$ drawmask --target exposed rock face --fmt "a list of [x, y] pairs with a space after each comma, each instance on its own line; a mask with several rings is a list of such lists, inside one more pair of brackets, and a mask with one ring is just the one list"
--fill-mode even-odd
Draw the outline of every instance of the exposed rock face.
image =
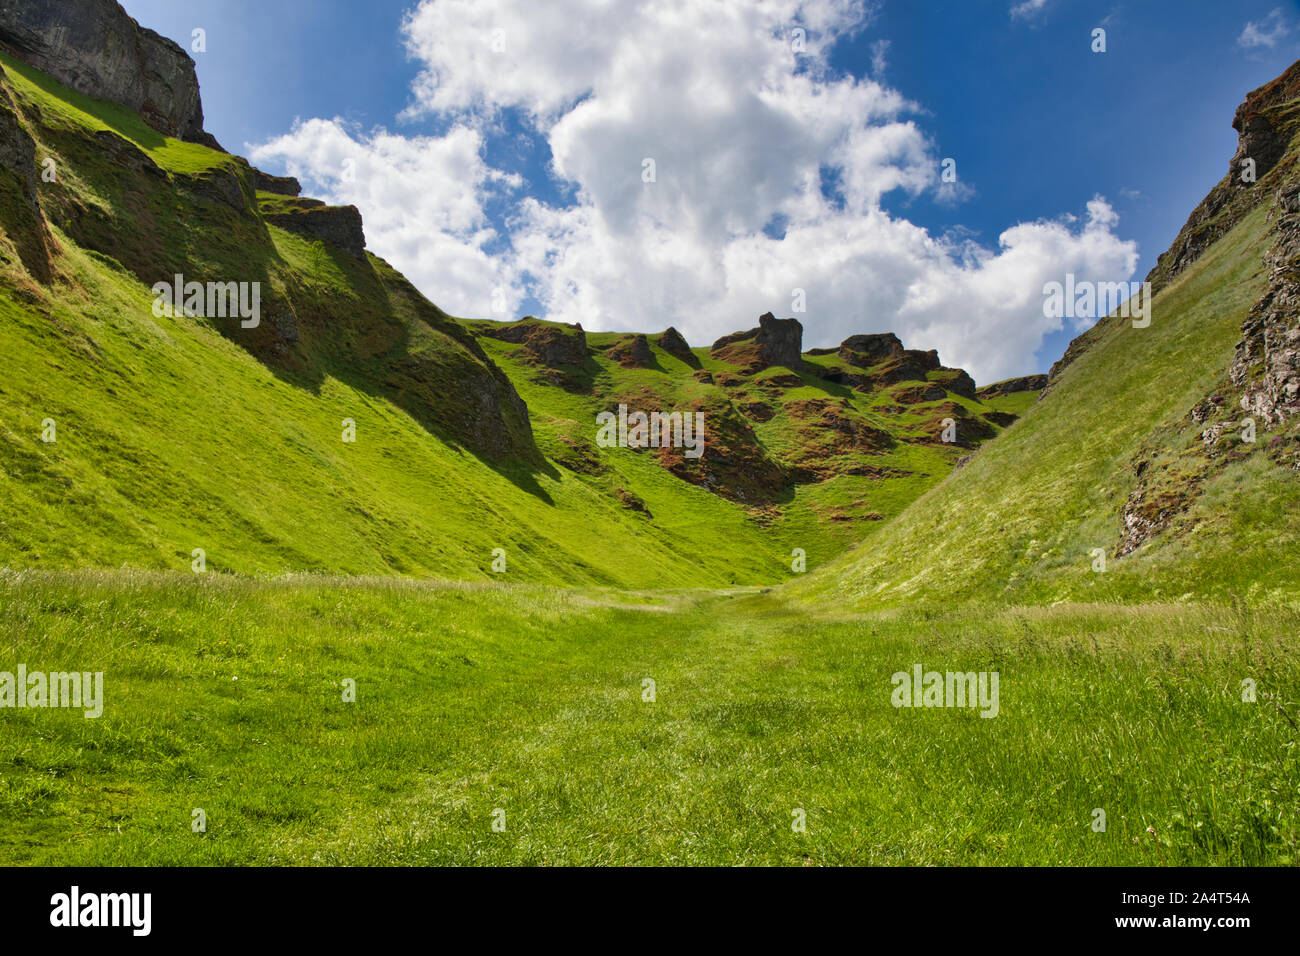
[[976, 383], [964, 370], [942, 366], [936, 350], [908, 350], [894, 333], [874, 333], [849, 336], [837, 349], [812, 349], [810, 355], [834, 355], [849, 368], [812, 366], [818, 375], [827, 381], [855, 388], [860, 391], [870, 391], [907, 382], [923, 383], [905, 390], [896, 396], [901, 403], [912, 404], [942, 399], [948, 392], [972, 399], [976, 397]]
[[759, 327], [720, 338], [711, 346], [711, 354], [718, 358], [735, 364], [750, 373], [776, 365], [796, 370], [802, 368], [802, 325], [794, 318], [778, 320], [769, 312], [759, 318]]
[[1199, 494], [1203, 478], [1197, 477], [1171, 488], [1150, 487], [1145, 483], [1140, 483], [1130, 495], [1121, 513], [1122, 527], [1121, 539], [1115, 551], [1115, 557], [1123, 557], [1137, 550], [1148, 538], [1165, 530], [1175, 519], [1189, 508]]
[[1040, 391], [1047, 386], [1048, 376], [1043, 374], [1037, 374], [1007, 380], [982, 387], [977, 389], [975, 397], [981, 400], [1026, 391]]
[[941, 367], [936, 351], [907, 350], [893, 333], [876, 334], [851, 336], [842, 343], [837, 352], [838, 357], [847, 364], [864, 369], [884, 365], [885, 369], [878, 378], [878, 384], [892, 384], [899, 381], [924, 379], [927, 371], [936, 370]]
[[893, 398], [904, 405], [924, 403], [943, 400], [948, 395], [942, 385], [932, 382], [921, 382], [899, 390], [893, 393]]
[[[1259, 429], [1274, 428], [1272, 436], [1260, 435], [1258, 447], [1280, 466], [1300, 470], [1300, 455], [1279, 427], [1300, 415], [1300, 168], [1290, 148], [1300, 134], [1300, 70], [1299, 62], [1274, 81], [1249, 94], [1233, 119], [1240, 140], [1228, 176], [1215, 186], [1148, 278], [1154, 285], [1174, 277], [1253, 208], [1268, 202], [1269, 240], [1263, 263], [1268, 279], [1266, 289], [1246, 317], [1225, 379], [1188, 411], [1187, 418], [1200, 428], [1200, 441], [1174, 458], [1161, 442], [1153, 442], [1134, 461], [1135, 484], [1120, 514], [1121, 536], [1115, 556], [1130, 555], [1157, 533], [1182, 533], [1185, 518], [1211, 479], [1230, 463], [1250, 455], [1256, 444], [1242, 440], [1248, 416]], [[1241, 180], [1242, 161], [1255, 160], [1255, 182]]]
[[531, 316], [511, 325], [479, 329], [478, 334], [503, 341], [523, 345], [526, 359], [530, 364], [546, 369], [548, 379], [570, 390], [584, 390], [590, 386], [587, 364], [589, 350], [584, 330], [578, 324], [563, 326], [544, 324]]
[[839, 357], [849, 364], [861, 367], [868, 367], [902, 354], [904, 350], [902, 343], [894, 333], [880, 333], [878, 334], [863, 334], [851, 336], [842, 342], [838, 350]]
[[52, 242], [39, 200], [35, 142], [23, 125], [4, 85], [5, 73], [0, 67], [0, 230], [9, 235], [26, 270], [41, 282], [48, 282], [50, 277], [50, 246]]
[[193, 61], [179, 45], [136, 23], [114, 0], [0, 0], [0, 47], [84, 95], [118, 103], [140, 114], [149, 125], [163, 134], [220, 148], [204, 130], [200, 94]]
[[800, 446], [806, 451], [802, 459], [795, 464], [812, 465], [826, 456], [852, 451], [877, 452], [894, 447], [895, 441], [890, 434], [873, 426], [846, 402], [829, 399], [807, 399], [788, 402], [785, 410], [794, 420], [804, 423], [801, 427], [806, 439]]
[[1290, 134], [1279, 122], [1276, 107], [1300, 96], [1300, 62], [1296, 62], [1279, 77], [1250, 93], [1235, 113], [1232, 125], [1239, 135], [1238, 149], [1230, 165], [1229, 176], [1235, 176], [1240, 172], [1242, 160], [1252, 158], [1256, 164], [1256, 179], [1262, 178], [1272, 169], [1285, 153], [1290, 141]]
[[301, 185], [295, 177], [282, 177], [269, 174], [257, 169], [253, 169], [255, 190], [286, 196], [297, 197], [301, 194]]
[[[1232, 126], [1239, 134], [1238, 147], [1232, 158], [1228, 172], [1191, 214], [1169, 249], [1161, 255], [1146, 278], [1155, 294], [1189, 267], [1216, 241], [1231, 230], [1249, 211], [1272, 197], [1274, 184], [1261, 182], [1271, 174], [1278, 175], [1278, 165], [1295, 133], [1295, 112], [1286, 104], [1300, 95], [1300, 61], [1276, 79], [1250, 93], [1235, 113]], [[1097, 337], [1091, 328], [1073, 340], [1062, 357], [1049, 370], [1049, 381], [1054, 381]], [[1243, 160], [1254, 160], [1254, 177], [1243, 179]]]
[[949, 401], [933, 407], [930, 413], [933, 417], [932, 424], [923, 440], [928, 443], [942, 443], [944, 419], [951, 419], [955, 427], [955, 441], [951, 443], [961, 447], [971, 448], [980, 443], [994, 437], [996, 432], [993, 426], [983, 417], [974, 415], [962, 405]]
[[660, 348], [667, 353], [693, 367], [697, 368], [701, 365], [698, 357], [693, 353], [684, 337], [673, 327], [669, 327], [656, 341]]
[[319, 204], [304, 207], [289, 213], [264, 215], [266, 221], [287, 230], [337, 245], [358, 259], [365, 260], [365, 239], [361, 214], [355, 205], [336, 207]]
[[976, 398], [977, 389], [975, 381], [964, 369], [948, 369], [941, 367], [940, 372], [951, 373], [944, 378], [942, 383], [947, 390], [953, 393], [972, 400]]
[[656, 363], [646, 335], [642, 334], [635, 334], [617, 342], [607, 350], [607, 354], [625, 368], [648, 368], [655, 367]]
[[161, 181], [167, 179], [167, 174], [150, 156], [129, 140], [108, 129], [97, 130], [93, 135], [96, 146], [117, 165], [138, 173], [142, 173], [154, 180]]
[[1237, 345], [1229, 373], [1231, 384], [1241, 390], [1240, 408], [1268, 425], [1278, 424], [1300, 413], [1300, 198], [1292, 187], [1277, 189], [1275, 198], [1277, 219], [1274, 228], [1275, 244], [1264, 262], [1269, 274], [1269, 286], [1263, 297], [1253, 306], [1243, 325], [1243, 338]]
[[692, 411], [704, 412], [705, 418], [705, 441], [702, 457], [688, 460], [681, 448], [667, 447], [658, 450], [659, 464], [677, 477], [729, 499], [752, 507], [773, 504], [787, 485], [788, 475], [782, 465], [770, 457], [745, 418], [741, 416], [728, 400], [712, 397], [693, 403]]
[[247, 189], [247, 181], [231, 169], [221, 168], [213, 168], [188, 176], [178, 176], [181, 186], [210, 201], [221, 203], [242, 214], [252, 214], [255, 207], [253, 196]]
[[866, 391], [907, 381], [926, 381], [928, 372], [941, 369], [937, 351], [906, 350], [897, 336], [892, 333], [853, 335], [842, 342], [837, 352], [839, 359], [852, 367], [875, 370], [872, 374], [842, 375], [843, 383]]
[[[1291, 135], [1284, 104], [1300, 95], [1300, 61], [1278, 78], [1250, 93], [1236, 111], [1232, 123], [1239, 136], [1238, 147], [1232, 158], [1227, 175], [1212, 190], [1192, 214], [1169, 250], [1158, 258], [1157, 265], [1147, 277], [1156, 291], [1196, 261], [1206, 248], [1232, 228], [1248, 211], [1269, 198], [1268, 191], [1254, 188], [1275, 166], [1284, 154]], [[1248, 159], [1254, 161], [1254, 178], [1243, 179], [1243, 162]]]

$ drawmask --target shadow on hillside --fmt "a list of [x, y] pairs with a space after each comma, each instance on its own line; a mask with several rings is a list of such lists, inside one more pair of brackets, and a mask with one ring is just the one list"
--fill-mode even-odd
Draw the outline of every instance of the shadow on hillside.
[[103, 100], [97, 100], [72, 90], [50, 76], [29, 66], [13, 56], [7, 47], [10, 38], [0, 32], [0, 53], [4, 54], [5, 59], [2, 64], [5, 70], [14, 72], [52, 98], [63, 100], [102, 123], [123, 137], [148, 150], [158, 149], [166, 145], [166, 137], [145, 123], [143, 119], [123, 106]]
[[[319, 395], [325, 377], [332, 377], [360, 393], [384, 399], [410, 416], [419, 426], [457, 454], [471, 456], [525, 492], [552, 506], [555, 502], [539, 482], [539, 476], [558, 478], [560, 473], [543, 457], [533, 438], [526, 408], [507, 378], [469, 332], [426, 300], [417, 290], [394, 272], [382, 276], [370, 259], [359, 260], [334, 245], [314, 243], [314, 275], [333, 271], [344, 276], [346, 292], [322, 301], [300, 291], [293, 305], [299, 337], [289, 356], [282, 347], [257, 356], [278, 378]], [[268, 239], [269, 259], [281, 261]], [[417, 344], [413, 332], [425, 341]]]

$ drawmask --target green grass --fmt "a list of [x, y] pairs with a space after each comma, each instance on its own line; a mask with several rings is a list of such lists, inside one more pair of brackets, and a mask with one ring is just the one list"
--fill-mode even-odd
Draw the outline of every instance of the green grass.
[[[103, 671], [105, 712], [98, 720], [59, 710], [5, 710], [0, 725], [0, 862], [30, 864], [1120, 864], [1295, 864], [1300, 841], [1295, 703], [1300, 688], [1296, 608], [1091, 605], [997, 610], [925, 608], [847, 616], [809, 613], [772, 594], [572, 591], [533, 587], [298, 577], [258, 581], [217, 575], [27, 572], [0, 576], [0, 661], [48, 670]], [[893, 708], [891, 675], [919, 663], [928, 669], [998, 671], [1000, 714], [989, 720], [967, 710]], [[1255, 704], [1240, 700], [1246, 677], [1259, 685]], [[1095, 807], [1107, 814], [1106, 833], [1090, 830]], [[195, 808], [206, 811], [207, 833], [190, 829]], [[341, 683], [356, 680], [357, 702], [343, 703]], [[796, 808], [807, 812], [807, 832], [791, 829]], [[655, 701], [642, 701], [645, 679], [655, 680]], [[505, 832], [491, 829], [496, 809], [505, 810]]]
[[[959, 451], [905, 443], [862, 461], [908, 473], [884, 479], [848, 475], [789, 489], [763, 512], [673, 477], [648, 455], [625, 449], [598, 450], [604, 472], [586, 476], [536, 456], [518, 421], [510, 454], [494, 459], [475, 453], [464, 439], [484, 416], [474, 399], [495, 360], [527, 403], [539, 450], [562, 455], [561, 438], [594, 440], [595, 414], [619, 394], [655, 394], [664, 408], [684, 407], [700, 397], [726, 404], [727, 392], [695, 381], [692, 368], [654, 347], [660, 370], [623, 369], [600, 353], [593, 358], [595, 392], [581, 396], [535, 380], [537, 371], [516, 361], [513, 346], [483, 337], [481, 357], [461, 322], [437, 310], [381, 259], [360, 262], [324, 244], [264, 223], [262, 216], [299, 208], [303, 200], [252, 191], [249, 171], [238, 158], [160, 136], [120, 106], [85, 98], [13, 58], [3, 59], [7, 84], [42, 156], [57, 159], [58, 178], [39, 187], [56, 246], [56, 283], [38, 287], [14, 261], [0, 274], [0, 501], [0, 566], [187, 568], [194, 548], [203, 548], [215, 569], [245, 573], [313, 571], [487, 580], [494, 548], [504, 548], [514, 579], [561, 584], [710, 587], [777, 583], [792, 578], [792, 551], [803, 549], [810, 569], [826, 564], [943, 477]], [[256, 333], [244, 333], [235, 322], [152, 316], [151, 283], [174, 275], [262, 282], [265, 322]], [[893, 427], [865, 396], [804, 376], [804, 385], [770, 397], [756, 381], [735, 390], [734, 400], [771, 399], [778, 417], [755, 428], [769, 454], [796, 458], [803, 442], [783, 410], [792, 400], [847, 396], [857, 413], [879, 427]], [[299, 336], [291, 348], [279, 348], [271, 316], [292, 313]], [[127, 139], [110, 156], [96, 135], [106, 129]], [[341, 441], [344, 418], [357, 423], [356, 444]], [[56, 420], [57, 442], [40, 440], [45, 419]], [[597, 348], [621, 336], [606, 332], [590, 336]], [[634, 498], [644, 502], [649, 516], [624, 506]]]
[[[1300, 485], [1290, 470], [1273, 463], [1265, 452], [1274, 433], [1262, 426], [1255, 446], [1237, 447], [1214, 468], [1186, 512], [1132, 555], [1114, 558], [1123, 530], [1121, 512], [1137, 483], [1136, 462], [1173, 463], [1168, 484], [1175, 492], [1188, 490], [1177, 471], [1204, 460], [1200, 431], [1188, 415], [1194, 404], [1218, 391], [1234, 403], [1239, 392], [1225, 386], [1226, 372], [1246, 314], [1265, 288], [1262, 260], [1268, 238], [1265, 206], [1250, 214], [1154, 299], [1152, 325], [1136, 330], [1128, 321], [1109, 319], [1093, 330], [1094, 344], [1066, 368], [1047, 395], [1022, 411], [1024, 416], [950, 478], [918, 499], [897, 519], [820, 574], [792, 585], [808, 602], [845, 601], [868, 607], [919, 600], [1030, 603], [1212, 599], [1288, 600], [1296, 592], [1293, 567], [1278, 555], [1292, 553], [1300, 539]], [[1094, 549], [1104, 549], [1108, 558], [1104, 574], [1092, 571]]]
[[[182, 318], [153, 318], [148, 294], [133, 278], [69, 244], [64, 266], [93, 294], [52, 300], [49, 320], [0, 289], [0, 499], [0, 561], [13, 566], [130, 566], [161, 569], [189, 567], [192, 548], [204, 548], [214, 569], [250, 572], [317, 571], [487, 579], [495, 546], [507, 550], [509, 573], [533, 581], [685, 585], [770, 580], [785, 566], [783, 551], [761, 545], [761, 532], [733, 507], [665, 475], [654, 525], [559, 468], [537, 475], [534, 488], [433, 436], [407, 412], [349, 380], [329, 375], [309, 384], [276, 374], [214, 328]], [[357, 442], [343, 443], [342, 419], [357, 421]], [[56, 420], [57, 441], [41, 441], [44, 419]]]
[[235, 157], [202, 145], [165, 136], [146, 124], [139, 115], [119, 104], [91, 98], [75, 92], [47, 75], [6, 53], [0, 52], [0, 62], [7, 76], [7, 82], [22, 96], [34, 102], [41, 108], [45, 123], [52, 128], [69, 128], [81, 131], [108, 130], [134, 143], [163, 168], [177, 173], [196, 173], [233, 163]]
[[[821, 482], [794, 485], [764, 514], [761, 528], [743, 520], [744, 510], [713, 495], [703, 497], [668, 475], [647, 454], [593, 450], [609, 471], [584, 481], [597, 488], [626, 487], [645, 501], [657, 520], [671, 511], [680, 515], [682, 527], [725, 528], [725, 536], [739, 534], [742, 540], [760, 541], [764, 554], [777, 556], [766, 577], [733, 579], [730, 583], [772, 583], [791, 578], [789, 554], [796, 547], [806, 552], [809, 569], [819, 567], [859, 542], [941, 480], [968, 449], [933, 443], [900, 442], [877, 453], [849, 453], [846, 461], [899, 472], [895, 478], [844, 474]], [[544, 448], [554, 447], [554, 439], [590, 430], [595, 414], [624, 400], [640, 408], [684, 409], [699, 401], [728, 402], [738, 408], [753, 400], [767, 404], [774, 414], [769, 421], [750, 423], [767, 456], [789, 465], [808, 461], [807, 436], [787, 409], [793, 403], [810, 400], [848, 400], [850, 410], [872, 426], [893, 434], [932, 438], [937, 432], [932, 402], [883, 415], [879, 408], [889, 397], [834, 385], [805, 371], [802, 386], [773, 389], [761, 387], [765, 379], [790, 373], [777, 367], [725, 386], [703, 384], [691, 377], [694, 369], [649, 341], [657, 368], [623, 368], [603, 351], [627, 333], [589, 333], [591, 391], [566, 391], [551, 384], [522, 359], [522, 347], [486, 337], [479, 340], [484, 349], [509, 376], [532, 413], [533, 428]], [[976, 413], [1020, 407], [1031, 402], [1037, 393], [1021, 393], [987, 405], [950, 396]], [[706, 348], [694, 350], [705, 371], [736, 376], [736, 368], [710, 357]], [[471, 328], [495, 323], [472, 321]]]
[[[0, 710], [0, 864], [942, 864], [1295, 865], [1300, 844], [1300, 662], [1293, 554], [1300, 532], [1296, 478], [1256, 448], [1206, 466], [1188, 409], [1220, 386], [1244, 316], [1263, 288], [1264, 209], [1250, 215], [1159, 296], [1150, 329], [1106, 321], [1042, 402], [1032, 393], [895, 406], [907, 383], [864, 395], [809, 375], [774, 389], [780, 369], [709, 386], [655, 345], [656, 369], [624, 369], [601, 353], [619, 334], [591, 334], [590, 393], [543, 383], [513, 345], [470, 335], [375, 256], [363, 261], [263, 221], [302, 203], [252, 191], [248, 168], [225, 154], [159, 136], [124, 109], [78, 96], [20, 63], [0, 57], [39, 156], [57, 157], [60, 178], [39, 188], [56, 246], [54, 283], [40, 285], [8, 254], [0, 275], [0, 669], [103, 671], [106, 703], [99, 720], [60, 710]], [[765, 401], [774, 415], [752, 426], [763, 454], [788, 466], [817, 453], [801, 401], [847, 402], [845, 414], [899, 439], [878, 453], [848, 452], [851, 463], [898, 470], [891, 478], [846, 475], [791, 488], [760, 509], [684, 482], [638, 451], [598, 448], [589, 471], [569, 469], [593, 437], [595, 412], [632, 395], [666, 408]], [[281, 351], [222, 322], [152, 314], [149, 284], [173, 272], [264, 281], [272, 308], [293, 312], [300, 338]], [[1092, 573], [1091, 549], [1114, 550], [1138, 458], [1171, 479], [1202, 468], [1192, 507], [1138, 552]], [[1001, 713], [892, 707], [892, 674], [920, 665], [934, 671], [997, 671]], [[950, 476], [961, 450], [932, 440], [948, 401], [975, 416], [993, 409], [1023, 416]], [[528, 404], [539, 457], [519, 420], [474, 403], [500, 385], [498, 366]], [[473, 452], [474, 426], [500, 424], [512, 454]], [[193, 548], [206, 550], [209, 573], [189, 574]], [[791, 570], [792, 549], [806, 549], [809, 575]], [[696, 349], [704, 370], [737, 372]], [[190, 829], [195, 808], [206, 812], [207, 832]], [[343, 419], [356, 421], [356, 442], [343, 442]], [[498, 546], [509, 570], [490, 570]]]

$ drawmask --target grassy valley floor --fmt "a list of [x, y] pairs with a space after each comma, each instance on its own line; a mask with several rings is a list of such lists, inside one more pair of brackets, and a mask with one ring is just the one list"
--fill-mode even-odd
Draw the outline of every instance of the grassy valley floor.
[[[1300, 653], [1296, 607], [1073, 604], [1003, 609], [940, 607], [839, 614], [790, 603], [777, 592], [635, 592], [308, 576], [273, 578], [133, 572], [0, 572], [0, 669], [103, 671], [105, 710], [97, 720], [64, 709], [13, 709], [0, 722], [0, 864], [22, 864], [1295, 864], [1300, 846]], [[999, 715], [985, 720], [974, 709], [895, 709], [890, 675], [918, 664], [927, 670], [999, 672]], [[1257, 683], [1256, 702], [1241, 700], [1246, 678]], [[1106, 812], [1106, 832], [1093, 832], [1096, 808]], [[356, 702], [343, 702], [346, 679], [356, 681]], [[192, 828], [196, 808], [206, 814], [206, 833]]]

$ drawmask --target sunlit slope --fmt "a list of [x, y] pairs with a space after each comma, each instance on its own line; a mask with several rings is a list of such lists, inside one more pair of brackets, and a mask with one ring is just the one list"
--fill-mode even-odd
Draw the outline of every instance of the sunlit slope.
[[[693, 356], [647, 344], [650, 367], [627, 367], [610, 351], [627, 335], [594, 333], [559, 371], [521, 361], [519, 347], [484, 334], [490, 323], [458, 320], [442, 312], [384, 261], [365, 252], [359, 213], [290, 194], [235, 155], [162, 136], [127, 109], [80, 95], [11, 56], [0, 55], [0, 138], [17, 160], [0, 172], [0, 566], [188, 568], [200, 548], [210, 570], [245, 572], [319, 571], [466, 578], [496, 575], [503, 556], [506, 577], [562, 584], [701, 586], [777, 583], [795, 576], [798, 560], [821, 566], [946, 475], [956, 459], [1002, 428], [981, 415], [1008, 410], [948, 392], [960, 370], [941, 369], [872, 389], [853, 390], [826, 377], [836, 357], [807, 355], [791, 368], [741, 369], [698, 348]], [[651, 450], [596, 447], [596, 414], [623, 401], [653, 409], [698, 409], [709, 419], [705, 460], [668, 462]], [[156, 315], [150, 287], [177, 274], [188, 280], [260, 284], [261, 324], [245, 329], [235, 317]], [[942, 419], [963, 417], [961, 444], [939, 442]]]
[[[265, 222], [247, 164], [224, 153], [160, 137], [127, 111], [74, 94], [38, 72], [5, 57], [6, 118], [15, 141], [30, 136], [34, 163], [53, 157], [58, 178], [38, 183], [43, 219], [33, 220], [23, 189], [23, 170], [5, 171], [0, 237], [0, 565], [23, 567], [120, 566], [187, 569], [201, 548], [210, 571], [275, 572], [302, 570], [493, 579], [494, 548], [504, 550], [505, 580], [678, 586], [767, 583], [789, 573], [787, 553], [742, 508], [661, 472], [655, 476], [653, 519], [547, 460], [535, 445], [508, 381], [462, 327], [427, 301], [381, 259], [347, 252]], [[172, 274], [263, 283], [263, 322], [247, 335], [230, 320], [154, 314], [150, 283]], [[34, 270], [32, 248], [49, 258], [48, 270]], [[355, 441], [345, 441], [345, 418], [355, 423]], [[294, 336], [276, 336], [291, 315]]]
[[[1092, 345], [1064, 370], [1046, 395], [997, 440], [853, 552], [791, 588], [809, 598], [843, 600], [865, 605], [912, 600], [998, 599], [1039, 602], [1146, 597], [1295, 595], [1296, 578], [1293, 561], [1300, 530], [1300, 480], [1268, 453], [1276, 436], [1263, 426], [1254, 445], [1235, 442], [1212, 467], [1205, 467], [1200, 426], [1189, 415], [1194, 405], [1221, 387], [1246, 315], [1265, 287], [1262, 259], [1269, 241], [1265, 207], [1255, 209], [1155, 298], [1151, 326], [1139, 330], [1116, 316], [1097, 324]], [[1121, 514], [1144, 467], [1162, 468], [1160, 489], [1180, 511], [1169, 527], [1126, 556], [1116, 557], [1124, 530]], [[1094, 548], [1105, 552], [1105, 571], [1094, 571]]]

